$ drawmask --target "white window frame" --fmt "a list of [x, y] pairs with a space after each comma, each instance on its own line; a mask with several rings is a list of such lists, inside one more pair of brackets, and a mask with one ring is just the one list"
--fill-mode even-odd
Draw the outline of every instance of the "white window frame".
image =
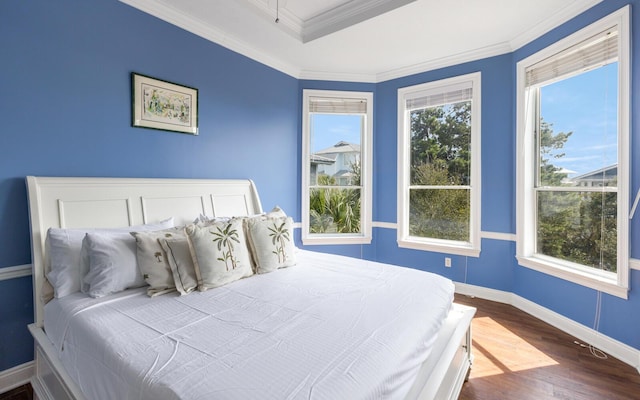
[[[370, 244], [372, 239], [372, 181], [373, 129], [373, 92], [367, 92], [320, 90], [304, 89], [303, 94], [302, 139], [302, 219], [301, 239], [304, 245], [364, 244]], [[310, 234], [309, 202], [310, 190], [310, 155], [311, 155], [309, 106], [311, 97], [319, 97], [352, 99], [366, 99], [366, 114], [364, 120], [365, 124], [361, 138], [361, 156], [360, 160], [361, 176], [361, 206], [361, 233], [345, 234], [336, 233], [332, 234]]]
[[[479, 257], [481, 248], [481, 99], [481, 73], [477, 72], [455, 77], [398, 89], [398, 160], [397, 219], [398, 223], [397, 240], [399, 247], [475, 257]], [[471, 147], [470, 216], [470, 236], [469, 241], [458, 241], [410, 236], [409, 211], [410, 163], [411, 127], [409, 121], [409, 112], [406, 108], [407, 100], [421, 97], [432, 94], [450, 92], [455, 86], [471, 83], [472, 91], [471, 114]]]
[[[621, 9], [517, 63], [517, 156], [516, 197], [517, 233], [516, 256], [520, 265], [569, 281], [600, 291], [626, 299], [629, 287], [629, 193], [630, 171], [629, 155], [630, 121], [630, 19], [629, 5]], [[617, 258], [617, 275], [578, 264], [535, 253], [536, 227], [535, 173], [536, 163], [536, 145], [531, 127], [525, 123], [533, 118], [535, 105], [526, 103], [527, 91], [525, 73], [526, 69], [615, 25], [618, 29], [618, 168], [617, 229], [618, 235]]]

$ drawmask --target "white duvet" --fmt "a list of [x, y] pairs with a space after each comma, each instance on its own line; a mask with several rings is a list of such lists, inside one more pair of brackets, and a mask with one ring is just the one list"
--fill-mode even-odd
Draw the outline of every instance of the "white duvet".
[[66, 369], [88, 398], [93, 400], [132, 399], [275, 399], [404, 399], [422, 363], [429, 355], [437, 333], [451, 306], [454, 288], [452, 282], [434, 274], [349, 258], [299, 250], [298, 265], [266, 274], [253, 276], [222, 287], [180, 297], [175, 293], [149, 299], [142, 288], [94, 300], [79, 293], [51, 301], [45, 308], [45, 329]]

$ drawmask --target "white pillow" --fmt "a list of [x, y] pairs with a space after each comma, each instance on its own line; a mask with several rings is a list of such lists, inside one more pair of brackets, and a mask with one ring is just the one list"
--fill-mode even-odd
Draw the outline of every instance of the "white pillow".
[[191, 255], [188, 242], [186, 236], [183, 237], [175, 236], [172, 238], [160, 239], [159, 241], [164, 251], [165, 256], [170, 266], [173, 277], [173, 282], [177, 291], [182, 295], [188, 294], [197, 289], [198, 283], [192, 256]]
[[136, 254], [137, 264], [142, 274], [145, 281], [149, 286], [147, 290], [147, 295], [151, 297], [171, 292], [176, 290], [173, 274], [165, 253], [159, 241], [165, 238], [180, 237], [186, 243], [186, 238], [182, 226], [165, 230], [157, 231], [130, 232], [136, 243]]
[[83, 265], [81, 254], [82, 242], [87, 232], [129, 231], [156, 230], [169, 228], [174, 226], [173, 218], [169, 218], [158, 223], [110, 229], [100, 229], [86, 228], [74, 229], [50, 228], [47, 233], [46, 241], [50, 268], [47, 277], [54, 289], [54, 294], [56, 298], [60, 298], [81, 290], [81, 281], [88, 271], [88, 264]]
[[295, 247], [293, 239], [293, 221], [291, 217], [273, 218], [263, 219], [255, 218], [247, 219], [246, 224], [249, 245], [255, 265], [255, 270], [258, 274], [271, 272], [279, 268], [292, 266], [296, 264], [296, 260]]
[[83, 246], [86, 248], [89, 259], [89, 271], [83, 280], [89, 286], [88, 295], [96, 298], [119, 292], [128, 288], [141, 287], [146, 283], [137, 265], [136, 254], [136, 241], [128, 232], [104, 232], [98, 233], [90, 232], [86, 234]]
[[243, 227], [243, 219], [234, 218], [226, 222], [215, 222], [206, 226], [190, 225], [185, 228], [198, 282], [198, 289], [202, 291], [220, 286], [253, 274], [248, 248], [245, 239]]

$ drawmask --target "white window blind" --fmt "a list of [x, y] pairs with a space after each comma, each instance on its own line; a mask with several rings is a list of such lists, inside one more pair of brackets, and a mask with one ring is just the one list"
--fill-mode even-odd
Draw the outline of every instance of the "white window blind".
[[367, 104], [366, 99], [352, 98], [341, 98], [319, 97], [310, 97], [309, 102], [309, 112], [314, 113], [319, 113], [330, 114], [334, 113], [343, 114], [366, 114]]
[[618, 57], [618, 33], [617, 26], [604, 31], [563, 51], [533, 65], [526, 69], [526, 86], [532, 86], [566, 78], [579, 73], [617, 61]]
[[472, 82], [463, 82], [461, 83], [443, 88], [435, 88], [430, 90], [426, 90], [414, 93], [406, 101], [406, 110], [411, 111], [461, 102], [471, 100], [473, 93]]

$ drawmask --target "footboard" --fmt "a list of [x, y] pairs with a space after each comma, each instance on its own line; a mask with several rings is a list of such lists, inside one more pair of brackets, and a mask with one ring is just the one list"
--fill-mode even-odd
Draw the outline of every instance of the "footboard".
[[[463, 384], [468, 376], [473, 359], [471, 351], [471, 322], [476, 310], [472, 307], [455, 304], [452, 309], [439, 335], [433, 351], [429, 358], [423, 365], [417, 379], [406, 399], [433, 400], [454, 400], [458, 398]], [[80, 389], [73, 381], [57, 358], [55, 350], [43, 330], [32, 323], [29, 327], [35, 343], [35, 373], [31, 381], [34, 391], [35, 398], [41, 400], [84, 400], [85, 398]]]
[[406, 399], [431, 400], [453, 400], [457, 399], [470, 370], [473, 359], [471, 348], [471, 322], [476, 312], [475, 308], [458, 304], [454, 304], [443, 326], [436, 342], [432, 353], [423, 365], [420, 374]]
[[42, 329], [37, 327], [35, 324], [29, 324], [29, 330], [34, 338], [35, 348], [35, 373], [31, 380], [35, 398], [41, 400], [83, 400], [85, 399], [81, 391], [73, 381], [57, 358], [53, 346]]

